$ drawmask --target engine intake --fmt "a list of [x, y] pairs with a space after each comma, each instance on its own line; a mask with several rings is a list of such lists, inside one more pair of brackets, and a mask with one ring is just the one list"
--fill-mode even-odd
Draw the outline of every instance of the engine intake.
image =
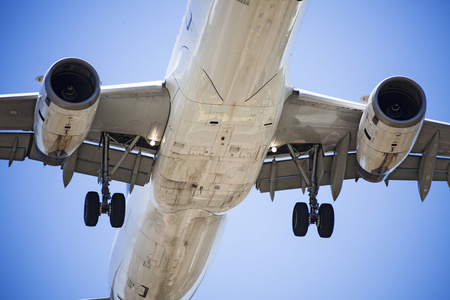
[[381, 82], [371, 95], [372, 104], [375, 114], [381, 121], [387, 125], [398, 128], [410, 127], [420, 122], [424, 119], [426, 104], [425, 96], [423, 91], [419, 85], [410, 79], [405, 77], [392, 77]]
[[357, 151], [358, 171], [361, 176], [368, 181], [377, 182], [381, 181], [401, 163], [407, 156], [411, 150], [416, 140], [425, 117], [426, 103], [425, 95], [422, 89], [417, 83], [410, 79], [405, 77], [390, 77], [381, 82], [373, 91], [370, 96], [359, 125], [357, 141]]
[[50, 100], [62, 108], [73, 110], [80, 110], [94, 105], [98, 99], [100, 92], [100, 85], [98, 75], [94, 68], [84, 61], [76, 58], [66, 58], [55, 63], [49, 70], [44, 78], [43, 84]]
[[43, 79], [42, 86], [35, 109], [34, 122], [35, 139], [37, 147], [37, 153], [40, 159], [46, 163], [52, 165], [61, 165], [81, 144], [86, 137], [94, 119], [100, 96], [100, 81], [97, 73], [91, 65], [81, 59], [75, 58], [67, 58], [58, 61], [50, 67]]

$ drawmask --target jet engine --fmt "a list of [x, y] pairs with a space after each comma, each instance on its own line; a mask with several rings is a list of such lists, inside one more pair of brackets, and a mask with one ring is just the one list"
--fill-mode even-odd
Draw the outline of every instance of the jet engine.
[[100, 96], [100, 81], [97, 73], [91, 65], [81, 59], [73, 58], [65, 58], [52, 65], [43, 78], [42, 85], [36, 104], [34, 116], [34, 136], [37, 148], [37, 154], [44, 163], [51, 165], [61, 165], [82, 144], [88, 133], [94, 119]]
[[380, 182], [402, 162], [407, 156], [411, 150], [419, 134], [425, 116], [426, 104], [426, 99], [423, 90], [417, 83], [410, 79], [405, 77], [390, 77], [381, 82], [372, 92], [368, 100], [359, 125], [357, 137], [357, 166], [359, 174], [365, 179], [372, 182]]

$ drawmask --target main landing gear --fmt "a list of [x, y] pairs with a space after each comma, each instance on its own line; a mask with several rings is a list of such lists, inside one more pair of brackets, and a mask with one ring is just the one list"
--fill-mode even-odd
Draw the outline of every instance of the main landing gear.
[[331, 204], [321, 204], [318, 209], [311, 206], [311, 212], [308, 211], [308, 207], [306, 203], [302, 202], [298, 202], [294, 207], [292, 221], [292, 225], [295, 236], [305, 236], [307, 232], [308, 228], [310, 224], [316, 224], [318, 231], [320, 237], [325, 238], [329, 238], [332, 234], [334, 226], [334, 212], [333, 208]]
[[[96, 225], [101, 214], [109, 214], [111, 227], [119, 228], [123, 225], [125, 217], [125, 196], [121, 193], [115, 193], [111, 196], [109, 189], [109, 185], [111, 180], [111, 176], [109, 170], [109, 147], [110, 137], [107, 133], [103, 133], [101, 142], [102, 146], [101, 182], [102, 184], [102, 200], [100, 203], [100, 198], [98, 193], [92, 191], [88, 192], [85, 198], [84, 215], [84, 219], [86, 226], [92, 227]], [[109, 203], [110, 198], [111, 202]]]
[[[292, 225], [293, 231], [295, 236], [305, 236], [308, 230], [309, 224], [316, 224], [320, 238], [328, 238], [332, 235], [334, 227], [334, 211], [331, 204], [321, 204], [320, 207], [316, 198], [319, 188], [317, 173], [317, 166], [318, 154], [320, 147], [319, 145], [314, 145], [309, 154], [312, 161], [312, 170], [310, 170], [311, 177], [307, 181], [310, 202], [309, 203], [310, 209], [308, 209], [308, 205], [303, 202], [296, 203], [293, 210]], [[303, 176], [306, 172], [302, 168], [298, 161], [298, 156], [290, 144], [288, 146], [291, 156], [294, 160]]]

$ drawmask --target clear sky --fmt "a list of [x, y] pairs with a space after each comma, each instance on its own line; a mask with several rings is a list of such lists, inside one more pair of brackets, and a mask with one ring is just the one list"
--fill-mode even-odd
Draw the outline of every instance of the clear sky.
[[[320, 239], [312, 226], [306, 238], [294, 238], [291, 228], [291, 212], [296, 201], [309, 201], [299, 190], [277, 193], [273, 204], [268, 195], [253, 190], [246, 201], [230, 213], [227, 226], [215, 258], [194, 299], [365, 299], [447, 299], [450, 280], [450, 191], [446, 182], [434, 182], [425, 203], [421, 203], [416, 182], [390, 182], [388, 189], [383, 183], [371, 184], [361, 180], [357, 183], [346, 181], [334, 207], [336, 216], [335, 231], [331, 239]], [[450, 97], [448, 91], [450, 80], [450, 5], [449, 1], [390, 0], [368, 1], [353, 0], [343, 1], [322, 0], [312, 2], [297, 38], [291, 61], [292, 82], [295, 87], [356, 101], [362, 96], [369, 94], [380, 81], [391, 75], [405, 75], [417, 81], [424, 89], [428, 99], [427, 118], [450, 122]], [[63, 57], [74, 56], [85, 59], [96, 68], [104, 85], [163, 79], [186, 5], [185, 1], [55, 1], [18, 1], [0, 2], [0, 93], [33, 92], [40, 89], [34, 78], [45, 73], [52, 63]], [[103, 216], [96, 228], [86, 228], [83, 222], [84, 197], [88, 190], [101, 191], [95, 178], [76, 174], [67, 189], [62, 186], [62, 170], [33, 161], [15, 162], [9, 170], [5, 161], [0, 163], [0, 193], [1, 199], [0, 236], [0, 292], [4, 299], [73, 299], [108, 296], [109, 292], [107, 277], [109, 254], [116, 230], [110, 228], [108, 219]], [[322, 187], [319, 194], [319, 202], [332, 202], [330, 188]], [[125, 184], [113, 184], [112, 191], [125, 190]]]

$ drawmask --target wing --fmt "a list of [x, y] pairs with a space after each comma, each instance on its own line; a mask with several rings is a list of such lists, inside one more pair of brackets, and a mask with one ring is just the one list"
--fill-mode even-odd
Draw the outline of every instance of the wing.
[[[311, 177], [314, 170], [316, 176], [318, 186], [331, 185], [333, 197], [336, 199], [339, 194], [343, 180], [350, 179], [358, 180], [361, 176], [358, 167], [356, 152], [357, 148], [357, 133], [366, 105], [362, 103], [356, 103], [300, 90], [294, 90], [291, 96], [286, 100], [272, 145], [279, 145], [275, 154], [269, 152], [256, 183], [256, 188], [262, 192], [270, 192], [273, 200], [275, 191], [299, 188], [305, 189], [311, 187]], [[425, 119], [409, 155], [385, 179], [386, 184], [391, 180], [414, 180], [419, 182], [419, 191], [423, 201], [428, 191], [432, 181], [446, 181], [450, 184], [450, 124]], [[317, 153], [315, 162], [313, 154], [316, 146]]]
[[[63, 165], [63, 177], [65, 186], [69, 183], [74, 172], [95, 176], [99, 176], [102, 164], [102, 150], [99, 144], [103, 133], [107, 132], [111, 139], [111, 147], [109, 155], [109, 163], [112, 179], [132, 184], [130, 189], [131, 191], [134, 184], [142, 186], [148, 183], [153, 162], [153, 156], [156, 152], [167, 122], [170, 106], [170, 98], [167, 90], [162, 82], [149, 82], [140, 84], [108, 86], [101, 89], [99, 102], [95, 117], [86, 139]], [[0, 95], [0, 159], [8, 160], [10, 166], [15, 161], [22, 161], [28, 158], [35, 160], [40, 160], [37, 154], [34, 136], [34, 114], [38, 93], [31, 94]], [[155, 141], [154, 145], [149, 141]]]

